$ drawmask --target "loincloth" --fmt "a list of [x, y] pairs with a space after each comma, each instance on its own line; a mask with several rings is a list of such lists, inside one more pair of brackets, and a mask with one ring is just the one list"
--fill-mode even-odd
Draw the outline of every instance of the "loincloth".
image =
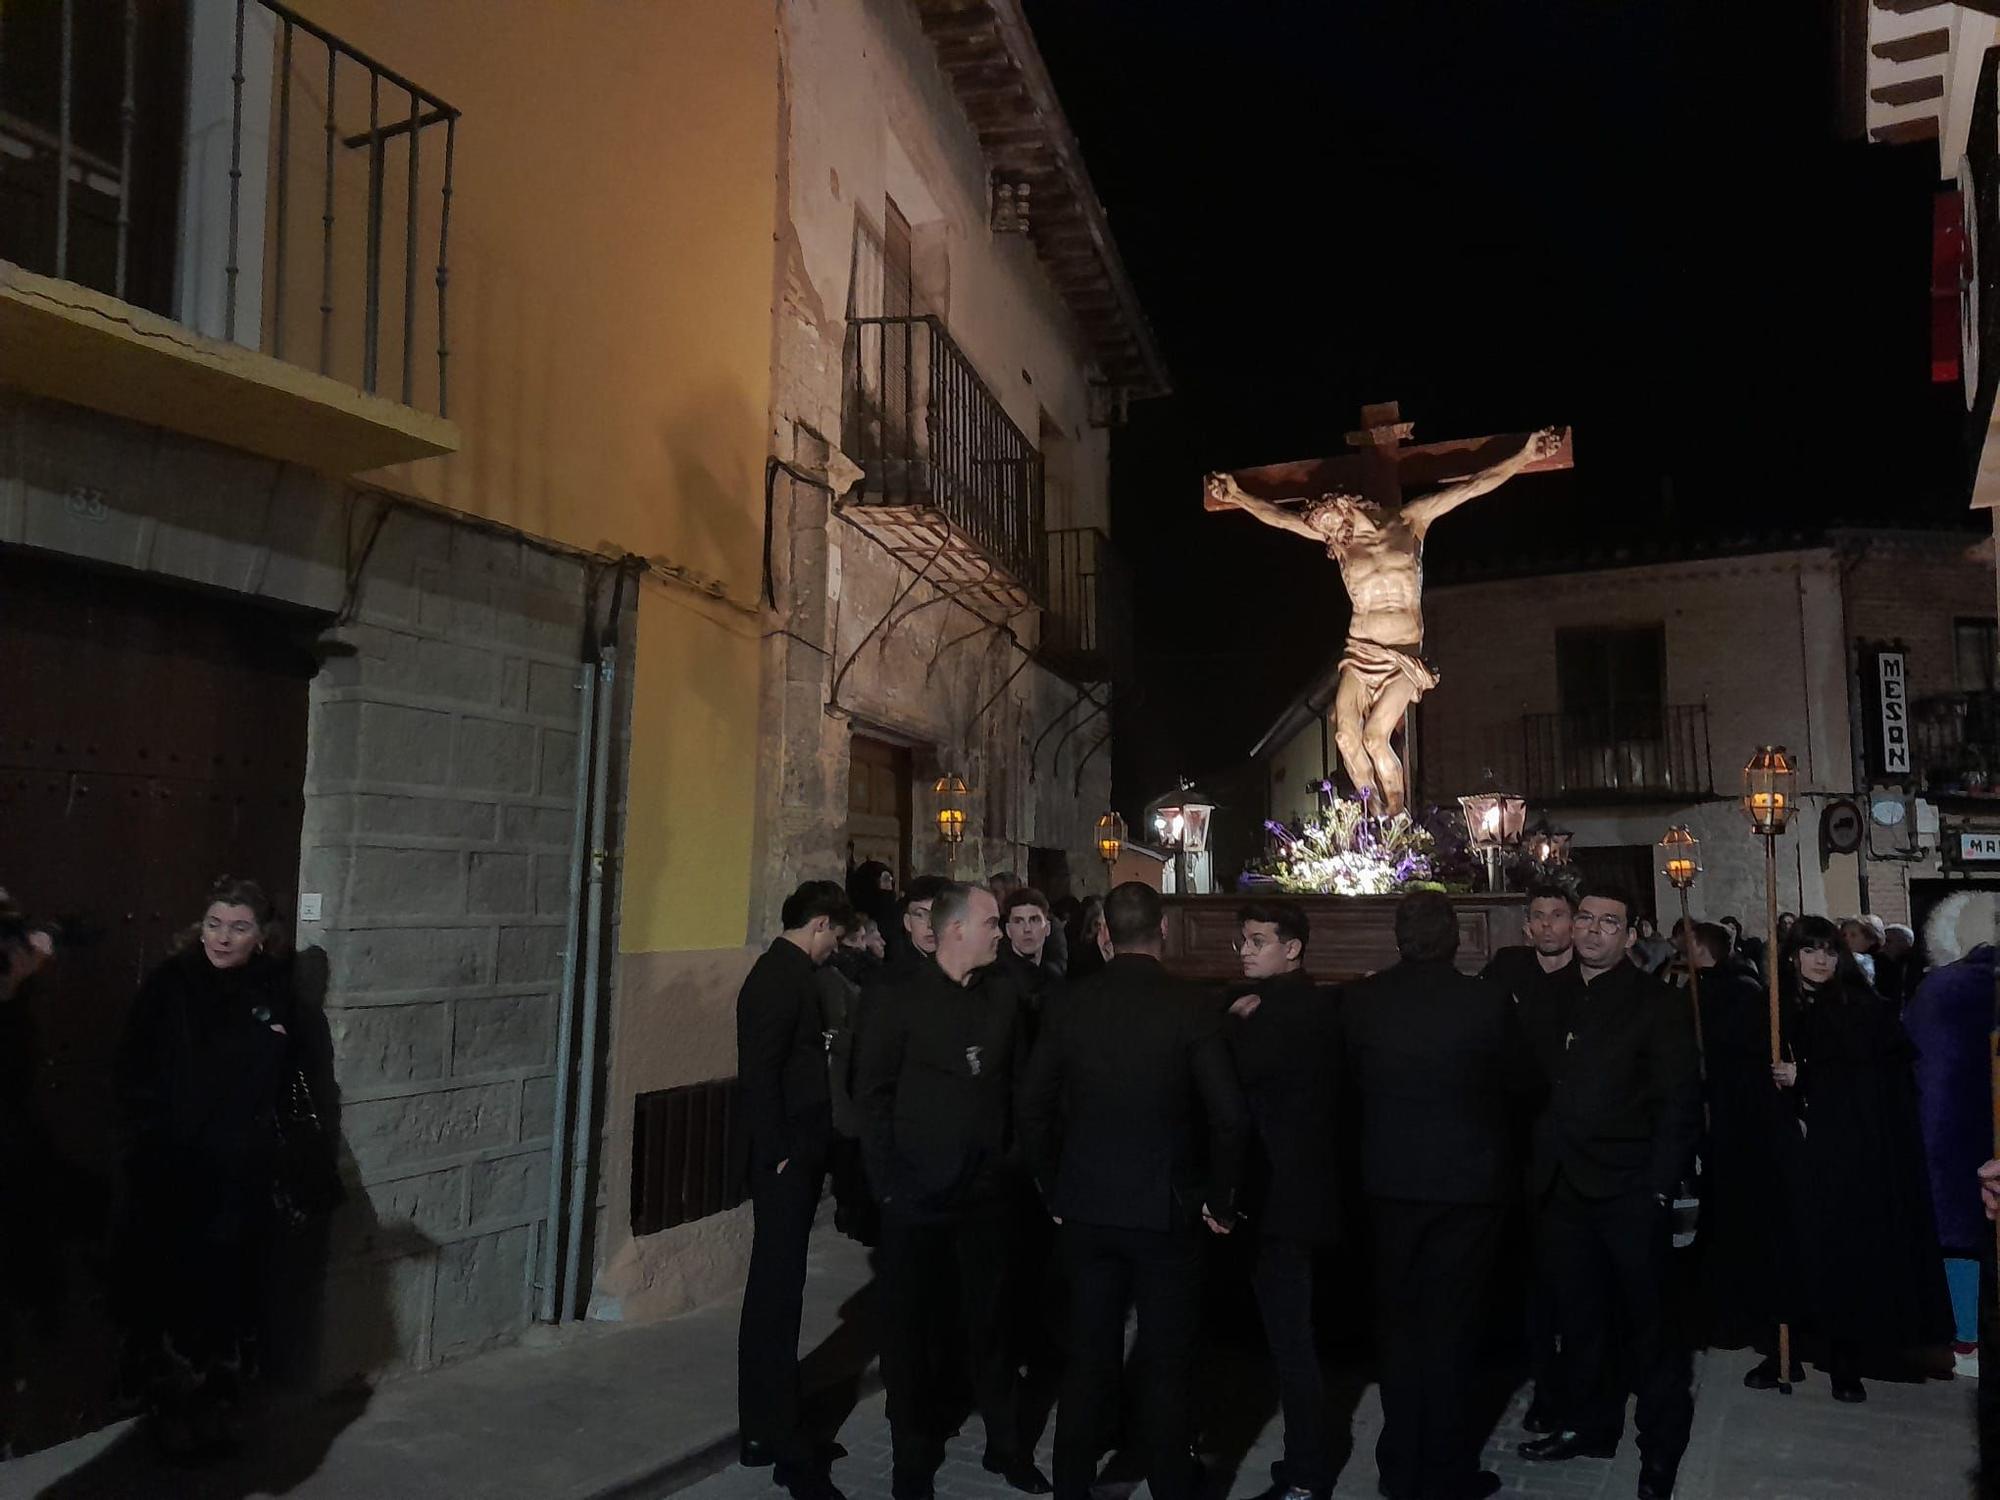
[[1349, 637], [1339, 664], [1340, 675], [1357, 677], [1366, 687], [1371, 701], [1379, 697], [1388, 684], [1399, 677], [1409, 682], [1419, 696], [1435, 687], [1440, 679], [1437, 670], [1423, 658], [1405, 650], [1376, 642]]

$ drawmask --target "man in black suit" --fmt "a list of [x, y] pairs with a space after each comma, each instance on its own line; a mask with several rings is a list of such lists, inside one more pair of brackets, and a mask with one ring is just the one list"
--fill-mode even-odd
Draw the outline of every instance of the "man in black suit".
[[821, 1453], [801, 1427], [797, 1356], [807, 1249], [833, 1134], [817, 969], [833, 954], [851, 917], [843, 887], [831, 881], [807, 881], [786, 898], [781, 915], [783, 931], [751, 968], [737, 1001], [738, 1093], [744, 1170], [753, 1204], [753, 1242], [739, 1333], [739, 1418], [745, 1464], [775, 1463], [775, 1480], [799, 1500], [840, 1500]]
[[1326, 1391], [1314, 1335], [1314, 1253], [1334, 1240], [1339, 1228], [1338, 1092], [1340, 1056], [1338, 1001], [1315, 984], [1302, 963], [1310, 932], [1307, 914], [1293, 901], [1253, 901], [1238, 912], [1238, 951], [1245, 983], [1236, 987], [1225, 1030], [1251, 1116], [1257, 1148], [1251, 1153], [1243, 1207], [1257, 1238], [1252, 1279], [1279, 1387], [1285, 1423], [1285, 1450], [1281, 1468], [1284, 1500], [1324, 1500], [1336, 1478], [1329, 1442]]
[[1564, 1352], [1559, 1430], [1519, 1447], [1529, 1459], [1554, 1460], [1614, 1453], [1623, 1427], [1625, 1373], [1638, 1390], [1636, 1421], [1642, 1458], [1639, 1500], [1667, 1500], [1692, 1426], [1692, 1397], [1686, 1352], [1674, 1346], [1665, 1327], [1663, 1303], [1671, 1242], [1671, 1204], [1700, 1132], [1700, 1088], [1697, 1051], [1688, 1006], [1626, 958], [1635, 936], [1633, 900], [1616, 887], [1596, 886], [1583, 891], [1575, 920], [1576, 981], [1521, 997], [1519, 1013], [1551, 1091], [1534, 1129], [1530, 1186], [1537, 1202], [1537, 1237], [1543, 1278], [1553, 1291]]
[[[1480, 977], [1500, 983], [1519, 1001], [1522, 996], [1576, 981], [1573, 933], [1576, 899], [1570, 889], [1552, 880], [1529, 887], [1522, 928], [1525, 944], [1503, 948], [1490, 959]], [[1560, 1423], [1553, 1409], [1555, 1393], [1561, 1388], [1560, 1357], [1552, 1296], [1539, 1276], [1529, 1276], [1525, 1329], [1534, 1394], [1520, 1425], [1533, 1435], [1554, 1432]]]
[[1165, 921], [1158, 891], [1130, 881], [1112, 890], [1104, 905], [1111, 958], [1101, 971], [1072, 985], [1044, 1024], [1024, 1089], [1021, 1128], [1038, 1187], [1061, 1230], [1071, 1293], [1070, 1361], [1064, 1376], [1055, 1442], [1056, 1494], [1066, 1500], [1087, 1498], [1104, 1445], [1101, 1420], [1117, 1392], [1126, 1307], [1136, 1298], [1140, 1325], [1134, 1362], [1145, 1372], [1138, 1405], [1152, 1494], [1159, 1500], [1189, 1500], [1196, 1483], [1189, 1452], [1194, 1344], [1199, 1320], [1203, 1230], [1226, 1235], [1235, 1222], [1235, 1201], [1247, 1126], [1246, 1112], [1214, 1006], [1200, 991], [1168, 975], [1160, 961]]
[[1515, 1104], [1539, 1089], [1539, 1076], [1507, 990], [1490, 980], [1462, 975], [1452, 966], [1459, 942], [1456, 914], [1445, 895], [1417, 891], [1402, 898], [1394, 920], [1400, 963], [1349, 988], [1342, 1011], [1348, 1069], [1360, 1106], [1363, 1179], [1373, 1233], [1384, 1427], [1376, 1448], [1381, 1492], [1392, 1500], [1475, 1500], [1500, 1488], [1500, 1477], [1477, 1466], [1483, 1436], [1471, 1419], [1469, 1387], [1486, 1288], [1506, 1218], [1506, 1203], [1518, 1191], [1513, 1123]]
[[997, 903], [987, 889], [946, 882], [931, 899], [927, 926], [935, 938], [936, 959], [882, 994], [860, 1040], [856, 1088], [870, 1179], [882, 1203], [881, 1272], [887, 1321], [882, 1359], [893, 1448], [892, 1493], [896, 1500], [928, 1500], [953, 1422], [938, 1401], [940, 1352], [957, 1326], [970, 1361], [973, 1391], [986, 1429], [985, 1467], [1025, 1493], [1046, 1494], [1050, 1487], [1020, 1443], [1016, 1382], [1004, 1321], [1010, 1246], [1010, 1214], [1018, 1200], [1019, 1172], [1012, 1154], [1017, 1081], [1027, 1062], [1023, 1006], [1017, 990], [993, 966], [1001, 937]]

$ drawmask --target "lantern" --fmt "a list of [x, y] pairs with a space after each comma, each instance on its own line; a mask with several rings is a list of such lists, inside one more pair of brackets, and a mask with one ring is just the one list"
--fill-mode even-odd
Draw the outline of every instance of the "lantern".
[[1522, 837], [1526, 810], [1525, 798], [1502, 792], [1485, 792], [1459, 798], [1470, 844], [1476, 849], [1518, 847]]
[[1107, 811], [1097, 820], [1095, 828], [1095, 845], [1099, 857], [1107, 867], [1107, 871], [1116, 863], [1122, 851], [1127, 831], [1123, 818], [1115, 811]]
[[[1770, 1060], [1775, 1067], [1783, 1058], [1783, 1044], [1780, 1007], [1777, 923], [1778, 887], [1776, 845], [1797, 809], [1797, 768], [1783, 746], [1761, 745], [1744, 768], [1742, 807], [1755, 835], [1764, 840], [1766, 857], [1767, 935], [1766, 977]], [[1777, 1341], [1781, 1390], [1789, 1391], [1790, 1332], [1788, 1323], [1779, 1323]]]
[[958, 848], [965, 836], [969, 790], [964, 780], [955, 773], [947, 772], [936, 780], [933, 789], [936, 800], [935, 824], [939, 839], [945, 844], [950, 865], [954, 873]]
[[1502, 851], [1520, 846], [1526, 811], [1526, 799], [1509, 793], [1490, 791], [1459, 797], [1469, 843], [1485, 865], [1489, 890], [1503, 890]]
[[1215, 802], [1184, 778], [1177, 793], [1161, 799], [1150, 810], [1151, 821], [1158, 844], [1175, 855], [1176, 890], [1187, 894], [1194, 889], [1201, 857], [1206, 851]]
[[1755, 833], [1770, 839], [1783, 833], [1797, 808], [1797, 768], [1783, 746], [1760, 746], [1744, 769], [1742, 808]]
[[1660, 871], [1677, 890], [1687, 891], [1701, 871], [1699, 842], [1685, 824], [1670, 827], [1657, 846], [1660, 862]]
[[1527, 832], [1522, 843], [1522, 850], [1535, 865], [1547, 868], [1565, 865], [1569, 862], [1569, 848], [1573, 835], [1569, 830], [1552, 829], [1545, 818], [1535, 828]]

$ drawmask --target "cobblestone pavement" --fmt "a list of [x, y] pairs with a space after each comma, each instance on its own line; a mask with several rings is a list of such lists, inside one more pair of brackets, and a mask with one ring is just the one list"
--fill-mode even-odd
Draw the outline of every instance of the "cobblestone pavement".
[[[1824, 1377], [1813, 1371], [1791, 1397], [1743, 1390], [1739, 1376], [1755, 1356], [1721, 1352], [1698, 1359], [1696, 1425], [1676, 1493], [1677, 1500], [1962, 1500], [1972, 1494], [1969, 1477], [1975, 1458], [1972, 1382], [1871, 1383], [1868, 1404], [1850, 1408], [1832, 1402]], [[1530, 1500], [1608, 1500], [1635, 1494], [1639, 1459], [1628, 1436], [1617, 1458], [1532, 1466], [1513, 1455], [1524, 1400], [1517, 1394], [1494, 1431], [1484, 1462], [1506, 1482], [1502, 1495]], [[835, 1464], [834, 1476], [851, 1500], [881, 1500], [889, 1494], [890, 1450], [882, 1397], [879, 1393], [859, 1403], [840, 1431], [849, 1456]], [[1256, 1432], [1239, 1464], [1213, 1458], [1206, 1500], [1238, 1500], [1263, 1494], [1269, 1486], [1269, 1464], [1281, 1451], [1281, 1424], [1273, 1416]], [[1000, 1500], [1015, 1493], [980, 1467], [981, 1433], [975, 1418], [952, 1444], [935, 1485], [941, 1500]], [[1352, 1450], [1335, 1493], [1341, 1499], [1376, 1496], [1372, 1447], [1381, 1419], [1373, 1385], [1362, 1389], [1351, 1419]], [[681, 1500], [763, 1500], [779, 1495], [767, 1472], [732, 1467], [676, 1492]], [[1045, 1473], [1050, 1465], [1047, 1435], [1039, 1450]]]

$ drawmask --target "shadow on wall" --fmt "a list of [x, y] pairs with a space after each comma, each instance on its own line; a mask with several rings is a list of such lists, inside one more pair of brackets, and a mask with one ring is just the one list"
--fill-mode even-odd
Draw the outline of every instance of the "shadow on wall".
[[[144, 1422], [132, 1425], [112, 1445], [40, 1491], [37, 1500], [244, 1500], [253, 1495], [285, 1495], [318, 1471], [338, 1436], [365, 1411], [373, 1395], [367, 1375], [395, 1362], [400, 1346], [391, 1285], [396, 1261], [434, 1258], [437, 1244], [410, 1225], [385, 1225], [374, 1213], [342, 1133], [338, 1145], [340, 1174], [348, 1196], [334, 1215], [281, 1242], [273, 1254], [262, 1315], [264, 1380], [251, 1388], [235, 1423], [242, 1436], [239, 1451], [204, 1468], [175, 1467], [163, 1458]], [[306, 1034], [304, 1067], [316, 1099], [331, 1102], [331, 1118], [338, 1134], [339, 1109], [330, 1035], [324, 1013], [328, 968], [325, 952], [312, 947], [297, 954], [295, 977]]]

